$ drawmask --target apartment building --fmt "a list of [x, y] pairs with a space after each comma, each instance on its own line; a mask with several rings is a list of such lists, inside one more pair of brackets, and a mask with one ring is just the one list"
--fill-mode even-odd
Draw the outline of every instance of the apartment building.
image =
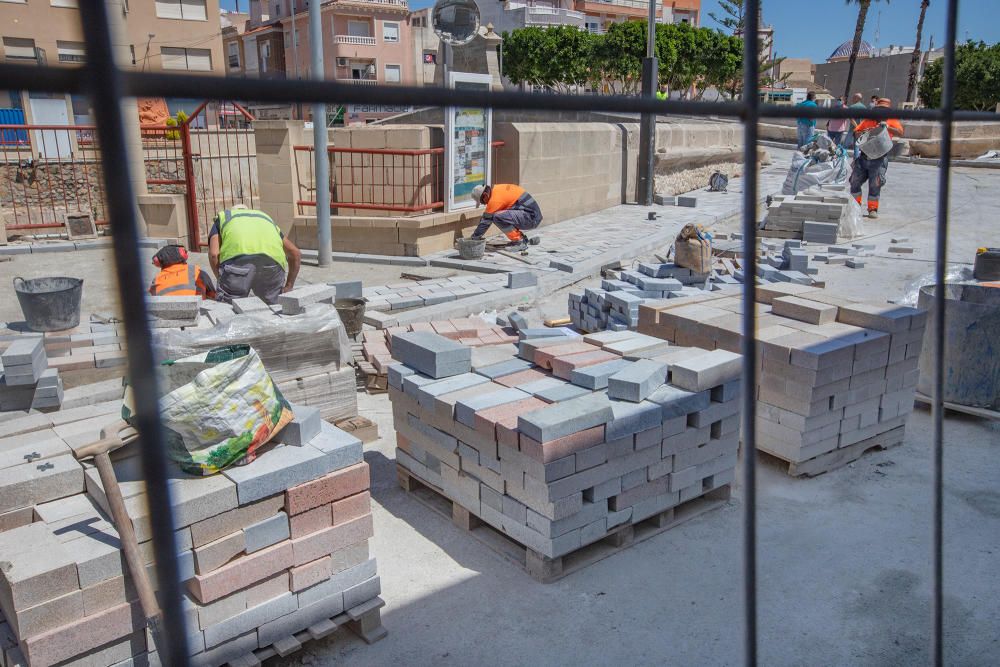
[[[599, 34], [605, 32], [612, 23], [634, 20], [644, 20], [648, 17], [649, 7], [647, 0], [574, 0], [574, 9], [585, 14], [584, 26], [587, 30]], [[656, 8], [656, 20], [660, 23], [689, 23], [694, 26], [700, 25], [700, 10], [701, 0], [661, 0]]]
[[[184, 71], [223, 74], [223, 66], [219, 0], [122, 0], [121, 4], [125, 33], [125, 43], [120, 45], [125, 64], [141, 71]], [[77, 0], [0, 0], [0, 60], [10, 63], [78, 66], [86, 60]]]

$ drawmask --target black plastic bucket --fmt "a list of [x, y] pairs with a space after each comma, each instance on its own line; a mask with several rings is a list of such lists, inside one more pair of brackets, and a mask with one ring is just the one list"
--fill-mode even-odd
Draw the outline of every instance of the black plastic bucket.
[[29, 279], [14, 277], [13, 284], [21, 309], [30, 330], [41, 332], [65, 330], [78, 327], [80, 320], [83, 279], [68, 277], [48, 277]]
[[989, 281], [1000, 280], [1000, 248], [985, 248], [978, 251], [974, 261], [974, 278], [978, 280]]
[[334, 305], [344, 325], [346, 334], [351, 337], [358, 335], [362, 330], [366, 302], [362, 299], [350, 298], [343, 298], [335, 301]]

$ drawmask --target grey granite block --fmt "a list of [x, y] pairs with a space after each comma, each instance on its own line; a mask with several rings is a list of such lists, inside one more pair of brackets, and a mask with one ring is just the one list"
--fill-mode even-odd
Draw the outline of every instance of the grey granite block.
[[640, 359], [627, 366], [608, 378], [607, 382], [608, 394], [610, 398], [626, 400], [636, 403], [643, 400], [666, 381], [668, 367], [666, 363], [645, 359]]

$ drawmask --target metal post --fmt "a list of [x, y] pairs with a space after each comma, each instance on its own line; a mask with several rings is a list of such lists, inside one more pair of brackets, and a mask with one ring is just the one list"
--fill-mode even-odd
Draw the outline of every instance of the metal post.
[[945, 276], [947, 265], [947, 232], [949, 207], [955, 83], [955, 44], [957, 29], [958, 0], [949, 0], [947, 9], [942, 90], [941, 152], [939, 175], [936, 241], [933, 337], [934, 343], [933, 391], [932, 404], [933, 436], [932, 460], [933, 464], [932, 567], [932, 637], [931, 654], [932, 664], [938, 667], [944, 665], [943, 630], [943, 396], [945, 341]]
[[132, 167], [128, 160], [122, 108], [116, 102], [124, 96], [120, 70], [115, 65], [108, 4], [104, 2], [81, 2], [79, 8], [87, 53], [86, 76], [91, 104], [95, 114], [114, 250], [119, 297], [127, 334], [128, 376], [134, 392], [135, 406], [135, 424], [142, 444], [140, 457], [146, 485], [160, 599], [164, 614], [164, 654], [159, 657], [165, 665], [188, 665], [188, 648], [180, 601], [179, 580], [164, 440], [159, 412], [159, 388], [153, 365], [154, 355], [141, 276], [143, 263], [138, 250], [139, 234], [137, 223], [135, 198], [129, 173]]
[[747, 667], [755, 667], [757, 663], [756, 534], [756, 403], [755, 389], [757, 382], [756, 309], [756, 260], [758, 181], [757, 149], [759, 105], [759, 78], [758, 39], [760, 0], [748, 0], [745, 17], [743, 98], [744, 108], [743, 244], [743, 269], [744, 273], [742, 335], [742, 408], [744, 511], [744, 542], [743, 567], [745, 630], [744, 663]]
[[[652, 205], [654, 194], [654, 169], [656, 121], [656, 114], [645, 113], [641, 115], [639, 164], [638, 169], [639, 203], [646, 206]], [[657, 0], [648, 0], [649, 8], [647, 30], [647, 42], [646, 57], [643, 61], [641, 96], [654, 98], [658, 80], [658, 64], [655, 54], [656, 11]]]
[[[330, 216], [329, 157], [327, 149], [326, 103], [315, 103], [312, 110], [313, 124], [314, 164], [316, 195], [318, 266], [325, 267], [332, 265], [332, 234]], [[311, 58], [311, 79], [319, 81], [324, 79], [323, 37], [321, 15], [321, 2], [314, 0], [309, 7], [309, 34]]]
[[[293, 57], [294, 77], [297, 81], [300, 77], [299, 64], [299, 42], [297, 34], [296, 7], [294, 0], [291, 0], [290, 4], [292, 35], [292, 49]], [[296, 118], [301, 121], [303, 117], [301, 102], [295, 101]]]

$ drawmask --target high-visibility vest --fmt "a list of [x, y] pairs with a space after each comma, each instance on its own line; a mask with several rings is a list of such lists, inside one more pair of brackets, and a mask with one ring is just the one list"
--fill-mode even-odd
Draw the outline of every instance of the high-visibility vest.
[[220, 263], [239, 256], [248, 255], [264, 255], [278, 263], [283, 269], [287, 270], [287, 259], [285, 255], [280, 229], [269, 215], [259, 210], [244, 209], [230, 210], [226, 209], [216, 215], [220, 238]]
[[532, 211], [540, 223], [542, 216], [540, 207], [530, 194], [521, 187], [514, 184], [494, 184], [491, 189], [489, 200], [486, 205], [486, 213], [491, 214], [506, 210], [518, 209]]
[[190, 264], [175, 264], [161, 270], [154, 279], [149, 291], [151, 296], [205, 296], [204, 284], [199, 280], [201, 271], [200, 267]]

